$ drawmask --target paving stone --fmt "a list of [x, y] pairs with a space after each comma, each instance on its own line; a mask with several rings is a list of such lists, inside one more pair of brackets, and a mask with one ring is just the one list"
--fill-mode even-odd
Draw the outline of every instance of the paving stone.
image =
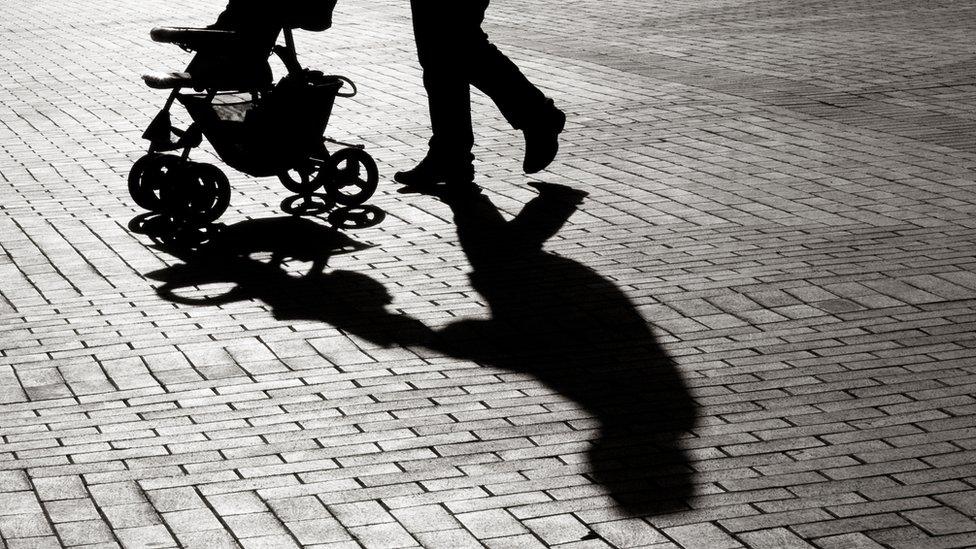
[[148, 491], [147, 495], [154, 508], [159, 512], [181, 511], [201, 508], [206, 505], [203, 501], [192, 487], [181, 487], [175, 488]]
[[794, 549], [807, 549], [815, 546], [805, 542], [795, 534], [784, 528], [773, 528], [775, 529], [751, 531], [740, 534], [739, 537], [747, 546], [758, 549], [771, 548]]
[[5, 492], [0, 500], [0, 516], [13, 516], [25, 514], [33, 514], [41, 512], [41, 508], [36, 495], [29, 491]]
[[409, 531], [415, 534], [424, 532], [443, 531], [459, 528], [460, 524], [456, 519], [441, 506], [433, 505], [427, 505], [393, 510], [391, 513], [397, 521]]
[[846, 534], [821, 538], [816, 540], [817, 545], [825, 549], [843, 549], [852, 548], [879, 549], [883, 547], [864, 534], [857, 533], [855, 534]]
[[177, 543], [163, 526], [159, 525], [147, 526], [129, 528], [120, 528], [112, 530], [125, 549], [131, 548], [152, 546], [153, 547], [176, 547]]
[[30, 514], [9, 515], [0, 517], [0, 532], [4, 539], [30, 538], [43, 536], [47, 536], [53, 533], [49, 523], [44, 515], [40, 513], [28, 513]]
[[66, 546], [73, 546], [106, 542], [113, 542], [115, 538], [112, 531], [106, 523], [100, 519], [95, 520], [60, 523], [55, 523], [55, 528], [60, 538]]
[[417, 543], [411, 535], [398, 524], [394, 523], [379, 524], [355, 527], [349, 529], [357, 541], [367, 548], [386, 549], [390, 549], [415, 546]]
[[174, 533], [178, 535], [185, 532], [216, 531], [222, 529], [222, 525], [210, 510], [205, 508], [199, 508], [187, 510], [166, 512], [162, 516], [164, 521]]
[[976, 517], [976, 489], [962, 492], [954, 492], [934, 497], [941, 502], [949, 505], [958, 511], [970, 517]]
[[113, 528], [131, 528], [146, 527], [159, 524], [162, 521], [150, 504], [144, 503], [139, 504], [117, 505], [102, 505], [99, 507]]
[[617, 547], [637, 547], [662, 543], [667, 541], [666, 537], [660, 532], [642, 520], [630, 518], [594, 524], [590, 527], [603, 539]]
[[313, 496], [303, 496], [301, 497], [275, 499], [267, 501], [273, 513], [281, 520], [287, 523], [289, 522], [324, 518], [330, 515], [321, 501]]
[[241, 546], [247, 549], [297, 548], [299, 547], [290, 536], [282, 535], [264, 535], [262, 536], [245, 538], [241, 540]]
[[729, 549], [741, 547], [740, 543], [727, 533], [723, 531], [715, 525], [710, 523], [681, 526], [665, 529], [664, 532], [682, 546], [688, 548], [714, 548]]
[[45, 503], [44, 507], [50, 520], [55, 523], [80, 521], [81, 520], [99, 520], [100, 516], [98, 510], [90, 499], [68, 499], [66, 500], [50, 501]]
[[272, 535], [273, 536], [287, 536], [287, 533], [281, 523], [270, 513], [263, 513], [233, 514], [235, 515], [224, 516], [224, 520], [233, 532], [235, 536], [239, 539]]
[[33, 479], [34, 490], [39, 498], [43, 501], [49, 501], [67, 499], [88, 498], [89, 494], [84, 485], [80, 477], [74, 476], [66, 477], [48, 477]]
[[489, 539], [482, 542], [482, 545], [491, 549], [515, 549], [519, 548], [534, 549], [547, 547], [539, 539], [529, 534], [523, 534], [521, 535]]
[[190, 549], [205, 549], [209, 548], [222, 549], [230, 549], [239, 547], [229, 532], [221, 529], [216, 530], [187, 532], [177, 532], [176, 536], [181, 546]]
[[556, 516], [539, 518], [524, 521], [523, 524], [545, 542], [550, 545], [555, 545], [579, 540], [590, 534], [591, 530], [572, 515], [558, 515]]
[[945, 508], [915, 509], [901, 514], [933, 535], [941, 535], [967, 532], [976, 530], [976, 521], [952, 509]]
[[455, 529], [453, 530], [444, 530], [433, 532], [426, 532], [415, 534], [416, 539], [420, 542], [420, 546], [427, 548], [441, 548], [476, 549], [486, 547], [468, 532], [462, 529]]
[[527, 529], [503, 509], [497, 509], [458, 514], [454, 517], [459, 521], [474, 535], [480, 539], [493, 537], [508, 536], [526, 533]]
[[252, 492], [232, 492], [232, 493], [208, 495], [206, 499], [216, 512], [222, 516], [261, 513], [268, 509], [262, 500]]
[[332, 505], [328, 506], [329, 511], [346, 527], [350, 527], [384, 523], [393, 522], [394, 520], [384, 508], [377, 501], [366, 501]]
[[333, 518], [317, 518], [319, 519], [303, 520], [285, 522], [286, 527], [302, 546], [336, 542], [352, 539], [343, 525]]

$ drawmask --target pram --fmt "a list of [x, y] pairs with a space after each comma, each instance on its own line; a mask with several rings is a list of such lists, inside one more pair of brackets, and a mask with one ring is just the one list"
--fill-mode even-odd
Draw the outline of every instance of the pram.
[[[355, 96], [357, 87], [348, 78], [305, 69], [298, 62], [291, 29], [324, 30], [330, 26], [334, 1], [322, 0], [315, 2], [317, 13], [313, 22], [290, 13], [291, 18], [254, 16], [240, 24], [232, 2], [214, 25], [208, 28], [156, 27], [149, 34], [154, 41], [175, 44], [196, 54], [184, 72], [156, 73], [142, 77], [151, 88], [172, 90], [162, 110], [156, 115], [142, 136], [150, 142], [148, 153], [135, 162], [128, 176], [128, 191], [137, 205], [181, 224], [200, 226], [216, 221], [229, 205], [230, 186], [226, 175], [215, 165], [191, 161], [188, 154], [206, 137], [221, 160], [234, 169], [255, 177], [276, 176], [294, 196], [281, 204], [292, 213], [318, 213], [334, 205], [357, 206], [374, 194], [378, 180], [377, 164], [361, 145], [352, 145], [323, 137], [335, 98]], [[170, 110], [175, 101], [182, 103], [193, 122], [183, 130], [171, 124]], [[274, 52], [281, 60], [288, 73], [274, 84], [268, 59]], [[343, 147], [330, 154], [326, 142]], [[245, 7], [256, 5], [254, 0], [240, 0]], [[292, 0], [301, 6], [314, 5], [306, 0]], [[323, 188], [326, 200], [316, 203], [312, 196], [321, 198]], [[284, 45], [277, 44], [279, 33], [284, 35]], [[278, 5], [288, 4], [289, 0], [278, 0]]]

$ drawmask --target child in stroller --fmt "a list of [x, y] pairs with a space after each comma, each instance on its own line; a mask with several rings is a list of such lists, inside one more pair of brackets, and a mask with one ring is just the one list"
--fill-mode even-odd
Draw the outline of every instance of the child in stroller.
[[[172, 90], [164, 106], [142, 136], [150, 141], [149, 152], [135, 163], [128, 176], [129, 193], [139, 206], [188, 225], [204, 225], [217, 219], [229, 205], [230, 186], [226, 177], [215, 165], [189, 161], [189, 152], [206, 137], [222, 160], [232, 168], [252, 176], [277, 176], [287, 189], [297, 194], [303, 204], [285, 200], [295, 212], [320, 212], [335, 204], [350, 206], [362, 204], [374, 193], [378, 179], [376, 164], [362, 147], [323, 138], [335, 97], [355, 96], [356, 87], [349, 79], [302, 68], [298, 61], [291, 29], [296, 28], [318, 31], [330, 28], [334, 0], [278, 0], [272, 4], [260, 0], [232, 0], [214, 24], [206, 28], [155, 27], [150, 34], [154, 41], [173, 43], [196, 53], [184, 72], [151, 73], [142, 77], [151, 88]], [[169, 111], [174, 101], [180, 101], [193, 121], [185, 130], [172, 126]], [[274, 85], [268, 57], [274, 52], [282, 61], [288, 73]], [[311, 201], [319, 188], [325, 188], [326, 206]], [[326, 148], [325, 141], [344, 146], [331, 155]], [[276, 44], [280, 34], [284, 34], [285, 45]], [[350, 92], [339, 91], [348, 83]], [[164, 153], [182, 150], [180, 155]]]

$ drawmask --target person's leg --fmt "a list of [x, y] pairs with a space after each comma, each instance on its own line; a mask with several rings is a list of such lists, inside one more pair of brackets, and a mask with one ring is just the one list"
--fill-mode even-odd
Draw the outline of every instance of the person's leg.
[[473, 137], [470, 112], [470, 89], [464, 66], [468, 63], [463, 51], [464, 37], [470, 25], [465, 15], [464, 3], [457, 0], [411, 0], [413, 24], [419, 62], [423, 71], [423, 82], [427, 95], [432, 134], [426, 158], [414, 169], [397, 173], [395, 179], [403, 184], [418, 185], [448, 181], [470, 182], [473, 178], [472, 155]]
[[471, 12], [470, 18], [477, 20], [477, 29], [472, 29], [464, 35], [465, 45], [462, 49], [468, 58], [465, 68], [468, 81], [490, 98], [513, 128], [523, 130], [526, 140], [526, 155], [523, 167], [526, 172], [533, 173], [545, 168], [553, 159], [558, 149], [557, 135], [562, 131], [566, 117], [545, 94], [529, 81], [517, 66], [492, 43], [481, 27], [488, 0], [465, 3]]

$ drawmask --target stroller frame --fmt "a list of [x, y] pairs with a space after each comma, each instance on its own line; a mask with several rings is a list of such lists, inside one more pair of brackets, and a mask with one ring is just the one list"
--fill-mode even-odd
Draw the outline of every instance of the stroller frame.
[[[190, 161], [189, 155], [206, 137], [226, 165], [253, 176], [276, 175], [286, 188], [297, 195], [281, 203], [284, 210], [297, 214], [318, 214], [338, 205], [357, 206], [371, 198], [379, 181], [376, 163], [363, 147], [323, 137], [335, 97], [353, 97], [358, 90], [349, 78], [307, 70], [299, 64], [291, 28], [281, 27], [285, 45], [275, 44], [265, 55], [277, 54], [288, 73], [279, 83], [249, 75], [199, 79], [186, 72], [143, 76], [148, 86], [158, 89], [172, 89], [165, 103], [142, 135], [149, 141], [148, 153], [136, 161], [128, 175], [128, 191], [138, 206], [183, 225], [202, 226], [217, 220], [230, 204], [230, 186], [226, 175], [212, 164]], [[198, 55], [216, 52], [232, 53], [244, 47], [243, 37], [235, 31], [193, 28], [156, 27], [149, 34], [154, 41], [175, 44]], [[169, 112], [176, 101], [183, 104], [193, 121], [184, 129], [173, 126]], [[271, 110], [276, 92], [284, 96], [286, 86], [300, 95], [279, 101], [293, 110]], [[229, 105], [248, 111], [231, 121], [221, 120], [219, 113]], [[240, 99], [244, 95], [251, 99], [221, 105], [220, 98]], [[301, 134], [296, 137], [267, 136], [274, 131]], [[307, 106], [316, 116], [298, 115], [296, 109]], [[343, 147], [330, 155], [325, 143]], [[351, 92], [339, 92], [348, 83]], [[259, 113], [264, 123], [256, 122]]]

